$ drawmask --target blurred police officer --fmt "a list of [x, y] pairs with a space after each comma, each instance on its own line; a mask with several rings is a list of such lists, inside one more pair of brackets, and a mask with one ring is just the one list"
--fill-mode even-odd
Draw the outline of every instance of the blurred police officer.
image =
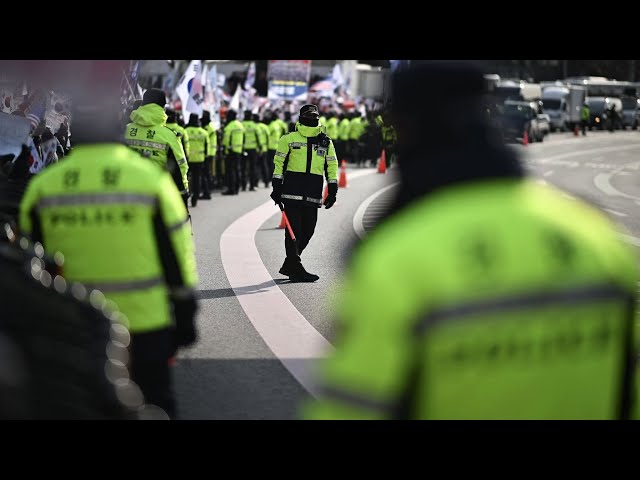
[[[109, 70], [109, 63], [86, 74], [87, 93], [74, 92], [74, 149], [65, 160], [44, 170], [31, 181], [22, 201], [20, 211], [20, 228], [48, 251], [61, 251], [65, 257], [65, 276], [68, 281], [80, 281], [90, 289], [98, 289], [126, 315], [131, 335], [131, 378], [139, 385], [149, 402], [159, 406], [173, 417], [176, 411], [168, 362], [178, 347], [192, 344], [196, 338], [194, 319], [197, 307], [194, 290], [197, 280], [194, 247], [185, 206], [171, 177], [167, 172], [120, 143], [122, 136], [117, 114], [119, 83], [121, 69]], [[177, 140], [175, 134], [159, 123], [144, 122], [156, 136], [140, 142], [155, 143], [161, 127], [166, 148]], [[133, 144], [160, 152], [167, 151], [159, 145]], [[150, 105], [161, 109], [160, 105], [146, 103], [138, 111]], [[74, 73], [80, 76], [80, 66], [74, 66]], [[116, 76], [110, 84], [105, 76]]]
[[210, 191], [214, 189], [216, 180], [215, 161], [217, 153], [218, 143], [217, 139], [218, 133], [210, 117], [210, 112], [205, 110], [203, 113], [201, 121], [202, 128], [206, 130], [208, 134], [208, 149], [204, 168], [209, 180], [209, 187]]
[[224, 128], [223, 145], [225, 160], [225, 166], [227, 182], [227, 190], [221, 193], [224, 195], [236, 195], [239, 193], [240, 179], [240, 165], [243, 154], [245, 130], [241, 122], [237, 120], [237, 114], [235, 110], [228, 110], [226, 116], [226, 124]]
[[181, 142], [184, 150], [186, 159], [188, 164], [189, 152], [189, 137], [184, 127], [180, 126], [177, 122], [177, 115], [175, 111], [176, 110], [168, 109], [165, 112], [167, 116], [166, 127], [170, 129], [174, 132]]
[[280, 138], [274, 158], [274, 168], [272, 181], [273, 189], [271, 196], [277, 205], [282, 201], [287, 216], [296, 239], [295, 243], [285, 228], [285, 244], [286, 258], [279, 272], [289, 277], [291, 281], [312, 282], [318, 280], [319, 276], [308, 272], [303, 267], [300, 256], [312, 237], [316, 226], [318, 210], [322, 206], [323, 178], [327, 164], [328, 188], [328, 195], [324, 202], [326, 210], [331, 208], [335, 202], [338, 188], [337, 179], [338, 164], [333, 144], [330, 138], [323, 133], [323, 128], [319, 124], [319, 113], [316, 105], [304, 105], [300, 110], [299, 121], [296, 125], [296, 131], [285, 135]]
[[270, 177], [272, 169], [268, 167], [268, 163], [271, 163], [273, 157], [268, 158], [269, 129], [264, 120], [261, 121], [258, 114], [253, 114], [253, 120], [257, 128], [258, 141], [260, 145], [260, 150], [257, 157], [257, 174], [259, 173], [261, 179], [264, 183], [266, 189], [269, 185]]
[[191, 188], [192, 192], [191, 201], [191, 205], [195, 207], [199, 198], [207, 200], [211, 198], [208, 175], [205, 171], [205, 160], [208, 152], [210, 152], [209, 145], [209, 135], [207, 131], [201, 127], [200, 119], [196, 113], [190, 114], [189, 122], [185, 130], [189, 137], [190, 153], [188, 161], [192, 176]]
[[606, 217], [581, 201], [565, 198], [561, 192], [528, 179], [512, 151], [492, 140], [481, 105], [483, 73], [467, 63], [439, 62], [413, 65], [410, 70], [396, 73], [392, 81], [394, 124], [398, 131], [399, 166], [402, 182], [392, 215], [380, 224], [360, 246], [349, 266], [346, 284], [338, 301], [335, 352], [321, 368], [320, 401], [307, 405], [306, 418], [355, 419], [623, 419], [631, 417], [637, 344], [633, 337], [638, 278], [637, 260]]
[[156, 164], [170, 172], [186, 206], [189, 193], [188, 181], [187, 177], [188, 169], [186, 154], [181, 143], [172, 130], [166, 127], [167, 116], [164, 110], [166, 99], [164, 91], [153, 88], [146, 91], [143, 96], [142, 105], [131, 113], [132, 123], [128, 124], [125, 131], [125, 143], [144, 157], [150, 159]]
[[244, 139], [244, 145], [245, 155], [242, 157], [240, 182], [242, 191], [246, 191], [248, 182], [250, 191], [254, 191], [257, 184], [257, 176], [256, 172], [258, 151], [261, 147], [260, 138], [258, 135], [258, 128], [256, 124], [253, 120], [251, 110], [245, 110], [242, 124], [245, 130]]

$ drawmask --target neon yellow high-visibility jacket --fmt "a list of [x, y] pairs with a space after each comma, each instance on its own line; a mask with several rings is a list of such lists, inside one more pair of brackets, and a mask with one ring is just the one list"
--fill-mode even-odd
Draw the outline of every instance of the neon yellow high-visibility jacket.
[[381, 128], [382, 140], [386, 143], [395, 143], [397, 137], [395, 129], [392, 125], [383, 125]]
[[259, 141], [256, 123], [251, 120], [244, 120], [241, 122], [245, 130], [244, 143], [244, 150], [257, 150], [259, 147]]
[[184, 127], [182, 127], [177, 123], [174, 122], [170, 123], [166, 123], [166, 127], [174, 131], [176, 135], [181, 141], [187, 160], [189, 156], [189, 137]]
[[209, 134], [203, 127], [187, 126], [185, 130], [189, 136], [190, 150], [189, 163], [203, 163], [210, 149], [209, 144]]
[[333, 139], [338, 139], [338, 118], [334, 117], [333, 117], [327, 121], [326, 132], [329, 137]]
[[259, 151], [263, 153], [267, 152], [268, 148], [269, 138], [270, 130], [269, 132], [269, 127], [265, 124], [261, 122], [256, 123], [258, 139], [260, 147]]
[[349, 126], [349, 140], [358, 140], [362, 134], [364, 130], [362, 123], [361, 117], [356, 117], [351, 120]]
[[581, 114], [581, 120], [586, 121], [588, 121], [590, 117], [590, 109], [588, 106], [584, 105], [583, 105], [580, 112]]
[[276, 121], [280, 124], [281, 128], [282, 134], [283, 135], [287, 133], [291, 133], [289, 131], [289, 125], [283, 120], [279, 118], [277, 118]]
[[278, 143], [281, 137], [287, 132], [287, 128], [283, 128], [282, 123], [277, 120], [272, 120], [268, 126], [269, 130], [269, 139], [268, 150], [276, 150], [278, 146]]
[[214, 127], [213, 122], [209, 122], [206, 126], [202, 126], [206, 131], [208, 135], [208, 145], [207, 156], [211, 156], [215, 157], [217, 153], [217, 147], [218, 143], [217, 138], [217, 131]]
[[245, 129], [239, 120], [234, 119], [225, 126], [223, 132], [223, 146], [225, 154], [234, 153], [241, 154], [243, 151]]
[[560, 191], [529, 180], [497, 179], [446, 187], [414, 202], [377, 227], [358, 250], [347, 273], [345, 288], [338, 289], [335, 352], [321, 367], [321, 400], [305, 406], [304, 418], [361, 419], [617, 419], [633, 415], [633, 378], [638, 349], [635, 319], [638, 275], [636, 255], [620, 240], [613, 224], [600, 212], [582, 202], [564, 197]]
[[101, 290], [108, 299], [114, 301], [128, 319], [128, 326], [132, 333], [151, 331], [171, 326], [173, 322], [168, 295], [182, 295], [196, 286], [197, 277], [193, 240], [184, 203], [169, 174], [127, 147], [117, 144], [78, 145], [63, 161], [49, 167], [32, 179], [22, 200], [20, 208], [20, 230], [42, 243], [47, 252], [61, 251], [65, 256], [64, 272], [67, 282], [81, 281], [86, 287]]
[[326, 127], [327, 120], [325, 116], [321, 116], [319, 119], [319, 124]]
[[185, 195], [188, 191], [188, 182], [187, 178], [188, 166], [185, 152], [181, 143], [172, 130], [166, 127], [167, 116], [163, 108], [156, 104], [147, 104], [140, 107], [132, 112], [130, 116], [132, 122], [127, 125], [125, 133], [125, 143], [146, 158], [150, 158], [156, 164], [170, 172], [180, 192]]
[[345, 118], [340, 121], [338, 125], [338, 137], [340, 140], [345, 141], [349, 140], [350, 123], [349, 119]]
[[274, 166], [273, 179], [283, 179], [282, 197], [283, 203], [292, 202], [307, 202], [320, 208], [322, 204], [323, 177], [327, 163], [328, 183], [337, 183], [337, 177], [338, 163], [333, 143], [330, 139], [328, 147], [319, 145], [317, 135], [323, 132], [324, 127], [320, 126], [314, 127], [305, 126], [297, 122], [296, 130], [281, 137], [274, 158]]

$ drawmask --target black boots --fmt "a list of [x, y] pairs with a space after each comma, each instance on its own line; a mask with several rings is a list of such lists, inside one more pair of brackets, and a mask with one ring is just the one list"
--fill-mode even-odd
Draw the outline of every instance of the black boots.
[[311, 273], [307, 272], [300, 261], [293, 261], [288, 258], [286, 258], [283, 265], [279, 271], [282, 275], [288, 276], [291, 282], [314, 282], [319, 279], [319, 276]]

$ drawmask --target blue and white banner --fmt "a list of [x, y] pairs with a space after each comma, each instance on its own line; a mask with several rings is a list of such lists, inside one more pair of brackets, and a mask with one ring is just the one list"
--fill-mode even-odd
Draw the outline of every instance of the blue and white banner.
[[295, 100], [306, 101], [307, 97], [311, 66], [311, 60], [270, 60], [268, 66], [268, 98], [272, 100]]

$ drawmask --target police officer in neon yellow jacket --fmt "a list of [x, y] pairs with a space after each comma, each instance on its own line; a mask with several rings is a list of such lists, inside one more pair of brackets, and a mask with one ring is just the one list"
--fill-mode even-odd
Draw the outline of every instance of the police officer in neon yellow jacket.
[[189, 190], [187, 175], [188, 169], [186, 154], [181, 143], [177, 138], [173, 130], [166, 127], [167, 116], [164, 110], [166, 102], [166, 97], [163, 90], [158, 89], [149, 89], [144, 93], [142, 105], [131, 113], [132, 123], [128, 124], [125, 131], [125, 144], [137, 151], [144, 157], [150, 159], [156, 164], [170, 172], [186, 206]]
[[227, 190], [221, 193], [223, 195], [237, 195], [239, 192], [240, 164], [243, 155], [245, 130], [241, 122], [237, 118], [237, 112], [234, 110], [228, 110], [226, 116], [227, 123], [224, 128], [223, 145], [225, 160], [225, 165], [227, 180]]
[[257, 184], [257, 159], [258, 151], [261, 146], [260, 139], [258, 135], [258, 128], [256, 124], [253, 120], [251, 110], [245, 110], [242, 124], [245, 130], [244, 141], [244, 147], [245, 153], [241, 165], [241, 173], [240, 182], [242, 191], [245, 191], [248, 183], [250, 191], [254, 191]]
[[[82, 91], [75, 96], [73, 117], [78, 126], [73, 132], [74, 148], [64, 161], [48, 168], [33, 178], [22, 200], [19, 223], [21, 231], [42, 243], [46, 251], [63, 253], [65, 258], [65, 278], [70, 282], [81, 282], [89, 288], [99, 290], [125, 314], [131, 334], [130, 367], [132, 378], [140, 387], [147, 401], [161, 407], [172, 417], [176, 414], [168, 362], [178, 347], [192, 344], [196, 338], [194, 318], [197, 307], [194, 290], [197, 280], [194, 246], [185, 206], [171, 177], [167, 172], [120, 143], [122, 136], [116, 112], [108, 99], [113, 97], [117, 108], [121, 73], [117, 72], [114, 92], [100, 90], [97, 98], [83, 98]], [[113, 128], [107, 128], [110, 116], [114, 119]], [[87, 126], [100, 125], [104, 128], [92, 128]]]
[[[401, 183], [393, 213], [379, 224], [358, 248], [337, 301], [336, 350], [321, 367], [319, 401], [304, 405], [303, 416], [314, 419], [622, 419], [634, 416], [633, 374], [637, 364], [637, 260], [629, 247], [622, 243], [613, 224], [600, 212], [581, 201], [565, 198], [561, 192], [528, 179], [513, 152], [492, 142], [481, 100], [484, 86], [482, 71], [464, 63], [432, 62], [396, 74], [392, 82], [393, 118], [398, 130]], [[459, 111], [464, 105], [467, 116], [444, 116], [445, 111]]]
[[268, 167], [268, 163], [271, 163], [271, 157], [268, 157], [269, 128], [264, 121], [261, 121], [258, 114], [253, 114], [253, 120], [257, 127], [257, 132], [260, 149], [257, 160], [258, 168], [261, 178], [265, 185], [265, 189], [269, 187], [272, 169]]
[[206, 200], [211, 199], [208, 176], [204, 170], [206, 157], [209, 150], [209, 135], [207, 131], [201, 127], [200, 120], [197, 114], [192, 112], [185, 130], [189, 136], [190, 142], [190, 146], [189, 167], [192, 172], [192, 180], [191, 184], [192, 190], [191, 204], [194, 208], [197, 204], [197, 200], [201, 198]]
[[277, 204], [282, 202], [296, 239], [295, 243], [285, 228], [285, 244], [286, 258], [279, 272], [289, 277], [291, 281], [315, 282], [319, 277], [306, 271], [301, 262], [300, 256], [308, 244], [315, 230], [318, 209], [322, 207], [323, 181], [326, 166], [328, 181], [328, 195], [324, 202], [326, 210], [335, 204], [338, 187], [337, 180], [338, 165], [332, 140], [324, 134], [324, 127], [319, 125], [319, 113], [316, 105], [305, 105], [301, 107], [299, 121], [296, 125], [296, 131], [281, 137], [274, 158], [274, 168], [272, 180], [273, 190], [271, 197]]
[[180, 126], [177, 122], [177, 115], [175, 111], [171, 109], [167, 109], [165, 112], [167, 116], [166, 127], [170, 129], [175, 132], [176, 136], [178, 137], [182, 144], [187, 160], [188, 162], [189, 152], [189, 137], [184, 127]]
[[218, 132], [211, 120], [210, 112], [205, 110], [203, 113], [201, 121], [202, 128], [208, 133], [208, 147], [204, 170], [209, 180], [209, 187], [210, 191], [213, 190], [216, 180], [215, 163], [218, 145], [217, 136]]

